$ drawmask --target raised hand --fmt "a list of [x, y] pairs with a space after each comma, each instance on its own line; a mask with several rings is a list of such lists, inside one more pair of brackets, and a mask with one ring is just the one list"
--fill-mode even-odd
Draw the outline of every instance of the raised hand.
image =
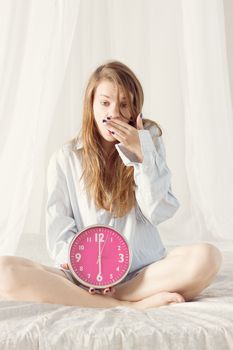
[[140, 162], [142, 162], [143, 158], [141, 150], [140, 140], [139, 137], [138, 130], [142, 130], [144, 129], [142, 120], [141, 116], [141, 112], [137, 117], [136, 124], [136, 128], [132, 126], [127, 122], [123, 121], [119, 118], [112, 118], [110, 121], [104, 120], [106, 128], [111, 132], [113, 137], [120, 141], [120, 143], [124, 145], [125, 148], [136, 155]]

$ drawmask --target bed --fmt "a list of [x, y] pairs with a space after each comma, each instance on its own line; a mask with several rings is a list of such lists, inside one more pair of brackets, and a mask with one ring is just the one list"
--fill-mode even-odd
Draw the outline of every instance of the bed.
[[[135, 349], [145, 350], [149, 349], [202, 350], [224, 350], [233, 349], [233, 258], [232, 249], [229, 244], [221, 245], [214, 243], [221, 249], [223, 256], [223, 262], [222, 267], [214, 282], [192, 301], [158, 308], [139, 311], [120, 306], [112, 309], [84, 308], [54, 304], [45, 304], [0, 300], [0, 350], [28, 350], [41, 349], [45, 350], [102, 349], [126, 350]], [[25, 235], [16, 255], [27, 257], [48, 265], [53, 265], [47, 254], [44, 245], [44, 237]], [[168, 251], [175, 246], [167, 246]]]

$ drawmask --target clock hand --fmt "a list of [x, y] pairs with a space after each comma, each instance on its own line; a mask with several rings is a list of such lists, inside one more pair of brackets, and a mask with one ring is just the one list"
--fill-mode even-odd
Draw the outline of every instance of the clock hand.
[[107, 233], [107, 237], [101, 250], [101, 255], [102, 253], [104, 248], [107, 240], [108, 239], [108, 235]]
[[[108, 238], [108, 234], [107, 237], [105, 241], [104, 240], [104, 244], [101, 250], [101, 255], [102, 253], [104, 248], [107, 240]], [[96, 264], [97, 264], [99, 259], [99, 254], [98, 256], [98, 260], [97, 258]]]
[[98, 258], [99, 266], [98, 264], [99, 270], [99, 274], [101, 274], [101, 259], [100, 244], [100, 240], [99, 238], [98, 245]]

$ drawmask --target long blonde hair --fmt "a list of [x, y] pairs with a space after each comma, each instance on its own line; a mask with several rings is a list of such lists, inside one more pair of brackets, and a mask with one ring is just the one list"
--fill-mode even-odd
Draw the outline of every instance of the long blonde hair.
[[[114, 83], [117, 89], [118, 103], [119, 101], [119, 88], [121, 88], [126, 97], [131, 113], [132, 125], [136, 126], [136, 119], [142, 108], [144, 100], [144, 96], [142, 87], [139, 81], [131, 69], [124, 64], [118, 61], [108, 61], [100, 66], [93, 72], [88, 81], [84, 96], [82, 126], [79, 134], [75, 138], [71, 140], [74, 152], [81, 152], [81, 161], [83, 172], [80, 180], [83, 178], [85, 189], [90, 196], [94, 199], [95, 204], [98, 209], [102, 208], [108, 210], [115, 218], [125, 216], [132, 208], [136, 203], [135, 191], [134, 170], [133, 166], [126, 167], [119, 155], [117, 150], [114, 146], [111, 154], [106, 154], [101, 144], [101, 137], [94, 119], [93, 106], [94, 94], [99, 83], [105, 79]], [[144, 129], [149, 129], [151, 125], [155, 125], [159, 128], [160, 136], [162, 135], [162, 131], [159, 125], [154, 121], [143, 118], [143, 123]], [[83, 148], [79, 149], [74, 148], [80, 138], [83, 144]], [[133, 98], [129, 97], [131, 92]]]

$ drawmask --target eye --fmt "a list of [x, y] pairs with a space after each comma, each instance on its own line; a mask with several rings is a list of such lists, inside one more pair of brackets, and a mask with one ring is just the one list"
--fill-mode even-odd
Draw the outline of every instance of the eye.
[[106, 106], [110, 105], [109, 104], [109, 102], [107, 101], [100, 101], [100, 104]]
[[122, 103], [121, 106], [122, 108], [126, 108], [127, 106], [127, 104], [126, 103]]
[[[100, 101], [100, 104], [104, 106], [109, 106], [109, 101]], [[127, 106], [127, 104], [125, 103], [121, 103], [121, 108], [126, 108]]]

